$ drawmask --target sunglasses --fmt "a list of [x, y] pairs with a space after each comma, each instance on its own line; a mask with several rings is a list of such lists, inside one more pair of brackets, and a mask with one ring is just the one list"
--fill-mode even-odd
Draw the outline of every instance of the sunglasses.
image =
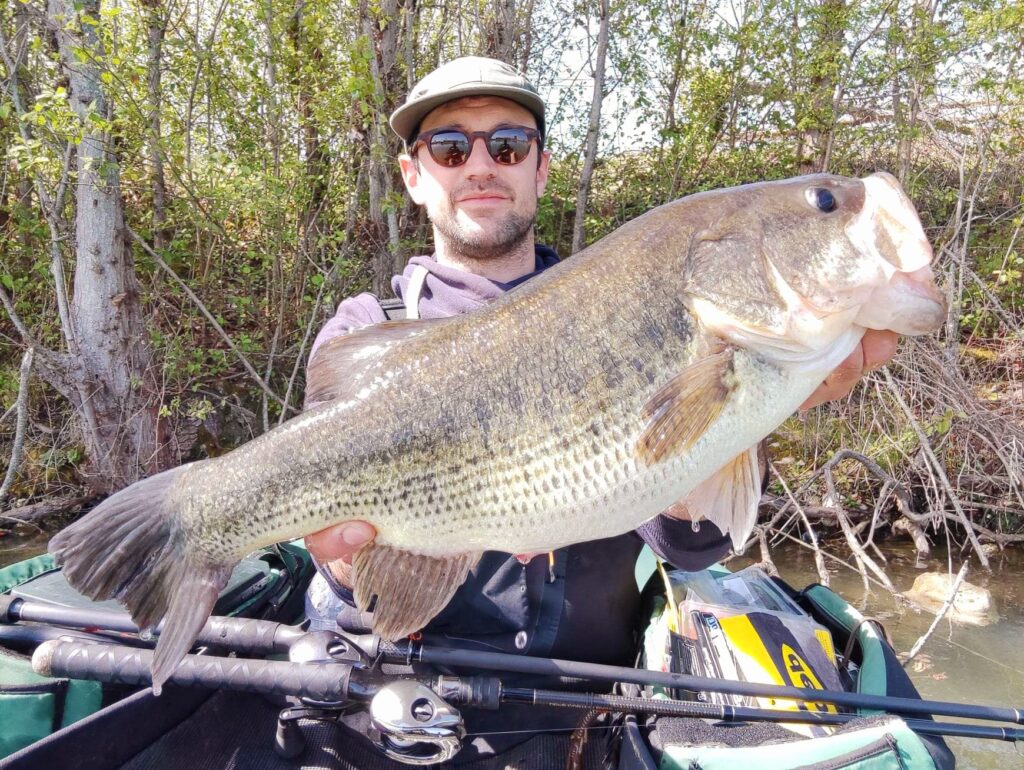
[[420, 134], [409, 149], [410, 155], [414, 154], [420, 145], [425, 145], [431, 157], [441, 166], [454, 167], [463, 165], [469, 158], [476, 138], [483, 139], [488, 153], [495, 162], [502, 165], [515, 165], [521, 162], [528, 156], [532, 141], [537, 140], [540, 148], [540, 132], [534, 129], [523, 127], [501, 127], [488, 131], [467, 132], [452, 128], [438, 128]]

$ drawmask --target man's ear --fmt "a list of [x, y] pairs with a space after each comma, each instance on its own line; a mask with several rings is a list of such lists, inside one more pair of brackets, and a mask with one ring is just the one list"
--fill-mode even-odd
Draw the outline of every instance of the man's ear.
[[420, 172], [419, 163], [406, 153], [399, 155], [398, 159], [404, 183], [413, 202], [419, 205], [423, 205], [425, 200], [422, 190], [420, 186], [422, 181]]
[[539, 198], [543, 195], [548, 179], [550, 167], [551, 155], [550, 151], [544, 150], [541, 154], [540, 160], [538, 164], [536, 176], [536, 183], [537, 197]]

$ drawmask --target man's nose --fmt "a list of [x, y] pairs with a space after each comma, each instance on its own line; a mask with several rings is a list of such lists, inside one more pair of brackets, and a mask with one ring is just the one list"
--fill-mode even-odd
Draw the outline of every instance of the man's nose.
[[491, 176], [495, 176], [497, 164], [491, 157], [488, 151], [486, 142], [483, 137], [473, 137], [470, 149], [470, 153], [465, 165], [465, 173], [468, 177]]

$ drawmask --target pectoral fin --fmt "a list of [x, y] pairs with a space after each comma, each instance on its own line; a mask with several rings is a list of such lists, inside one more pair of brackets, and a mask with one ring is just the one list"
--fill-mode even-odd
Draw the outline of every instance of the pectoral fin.
[[421, 555], [388, 546], [369, 544], [358, 551], [353, 562], [354, 596], [358, 610], [366, 611], [375, 595], [377, 599], [373, 612], [373, 631], [386, 640], [398, 640], [422, 628], [446, 606], [481, 556], [478, 552], [439, 557]]
[[684, 452], [698, 440], [719, 415], [736, 383], [732, 375], [733, 349], [727, 349], [704, 358], [689, 366], [658, 391], [645, 406], [645, 415], [650, 419], [637, 444], [637, 452], [642, 460], [649, 465]]
[[728, 533], [737, 552], [743, 546], [755, 525], [761, 493], [761, 478], [756, 445], [736, 457], [688, 493], [681, 501], [691, 513], [694, 518], [703, 517], [715, 524], [724, 533]]

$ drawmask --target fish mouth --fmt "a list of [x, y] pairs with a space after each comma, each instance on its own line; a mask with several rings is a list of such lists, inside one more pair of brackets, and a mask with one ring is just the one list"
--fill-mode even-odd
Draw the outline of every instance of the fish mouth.
[[870, 329], [887, 330], [914, 336], [933, 332], [940, 328], [946, 319], [947, 305], [945, 297], [935, 283], [931, 265], [933, 253], [913, 205], [896, 179], [888, 173], [880, 172], [864, 178], [865, 204], [847, 227], [847, 235], [863, 252], [875, 258], [882, 282], [871, 288], [863, 297], [854, 323]]
[[947, 316], [947, 303], [944, 295], [935, 283], [931, 267], [927, 265], [912, 272], [895, 272], [887, 283], [875, 289], [861, 307], [853, 322], [866, 328], [895, 331], [900, 334], [915, 336], [934, 332], [942, 326]]

